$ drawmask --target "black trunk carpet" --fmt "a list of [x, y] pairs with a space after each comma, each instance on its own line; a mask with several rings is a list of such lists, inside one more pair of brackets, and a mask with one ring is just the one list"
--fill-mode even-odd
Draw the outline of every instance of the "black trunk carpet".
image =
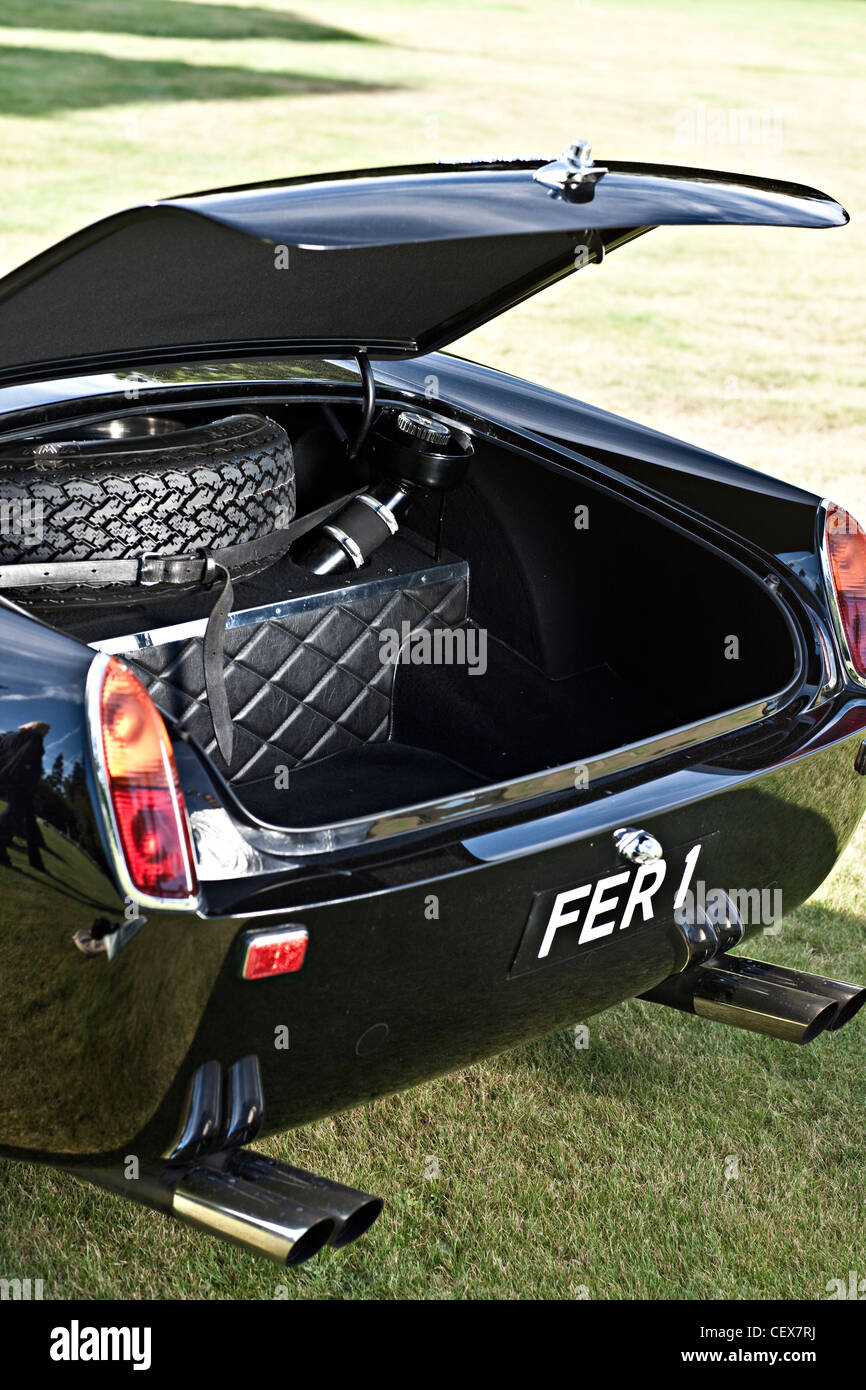
[[468, 791], [483, 784], [483, 779], [441, 754], [391, 742], [368, 743], [318, 761], [293, 767], [288, 775], [288, 787], [279, 789], [272, 777], [240, 784], [234, 790], [250, 813], [268, 823], [291, 827], [326, 825]]

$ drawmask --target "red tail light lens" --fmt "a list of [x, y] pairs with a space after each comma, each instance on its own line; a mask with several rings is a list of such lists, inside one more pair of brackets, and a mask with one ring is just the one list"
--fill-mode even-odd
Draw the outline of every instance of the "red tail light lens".
[[249, 981], [299, 971], [303, 965], [308, 942], [308, 933], [304, 927], [289, 927], [279, 929], [245, 933], [241, 977]]
[[99, 770], [108, 796], [113, 826], [132, 890], [147, 900], [189, 903], [197, 897], [198, 887], [194, 867], [188, 818], [170, 741], [161, 716], [138, 678], [120, 662], [110, 657], [105, 664], [98, 690], [98, 750], [102, 755]]
[[846, 657], [853, 674], [866, 681], [866, 533], [848, 511], [832, 504], [826, 508], [823, 543], [827, 577], [837, 609], [838, 623]]

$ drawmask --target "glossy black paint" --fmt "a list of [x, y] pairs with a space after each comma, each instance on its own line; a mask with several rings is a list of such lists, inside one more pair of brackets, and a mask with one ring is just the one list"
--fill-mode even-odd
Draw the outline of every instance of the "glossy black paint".
[[[62, 842], [62, 875], [0, 874], [15, 886], [2, 895], [4, 977], [18, 982], [0, 1020], [16, 1064], [7, 1069], [1, 1140], [5, 1150], [35, 1156], [98, 1157], [126, 1150], [155, 1156], [173, 1141], [192, 1072], [213, 1059], [228, 1069], [241, 1057], [258, 1052], [265, 1076], [265, 1130], [290, 1126], [473, 1060], [647, 990], [671, 972], [675, 942], [664, 922], [522, 981], [507, 976], [534, 894], [611, 869], [614, 826], [637, 817], [668, 845], [708, 835], [707, 882], [782, 885], [787, 909], [813, 892], [835, 861], [864, 809], [866, 782], [852, 770], [866, 714], [842, 692], [805, 715], [800, 704], [766, 723], [754, 753], [746, 736], [718, 739], [701, 764], [675, 755], [615, 779], [603, 800], [555, 797], [531, 810], [505, 809], [473, 826], [447, 827], [368, 850], [325, 856], [260, 883], [208, 884], [209, 920], [156, 912], [113, 961], [82, 959], [71, 942], [72, 930], [101, 916], [119, 922], [124, 910], [98, 847], [78, 848], [96, 828], [89, 799], [75, 803], [76, 827]], [[642, 451], [675, 498], [690, 450], [659, 435], [453, 359], [437, 357], [380, 372], [380, 394], [412, 399], [431, 370], [439, 376], [440, 405], [467, 422], [493, 417], [495, 433], [558, 453], [563, 467], [596, 467], [599, 477], [651, 499], [654, 494], [580, 450], [580, 466], [553, 439], [606, 441], [628, 456], [638, 477]], [[0, 726], [39, 717], [52, 725], [46, 748], [86, 763], [81, 696], [90, 650], [4, 607], [0, 614], [5, 656]], [[180, 399], [255, 393], [357, 395], [357, 368], [315, 364], [301, 380], [296, 363], [291, 379], [259, 369], [261, 380], [141, 383], [135, 408], [151, 410]], [[245, 925], [301, 920], [311, 933], [305, 970], [281, 981], [247, 983], [237, 979], [236, 942]], [[772, 497], [781, 544], [797, 539], [798, 518], [818, 499], [693, 450], [692, 465], [720, 510], [727, 494]], [[790, 575], [790, 599], [804, 616], [826, 617], [823, 599], [804, 579]], [[37, 982], [41, 1007], [22, 1039], [19, 1001]], [[110, 392], [76, 401], [76, 411], [111, 410], [119, 396]], [[273, 1030], [283, 1020], [292, 1028], [292, 1049], [274, 1053]], [[423, 908], [431, 890], [440, 898], [440, 919], [429, 922]], [[58, 407], [68, 416], [67, 385], [57, 386]], [[23, 425], [17, 412], [1, 423]]]
[[[423, 400], [496, 438], [507, 433], [531, 446], [538, 440], [578, 450], [585, 459], [595, 461], [600, 474], [632, 480], [645, 492], [675, 498], [718, 525], [720, 532], [741, 535], [774, 555], [813, 549], [816, 495], [701, 448], [531, 382], [446, 353], [434, 353], [408, 362], [376, 364], [379, 399]], [[358, 400], [358, 367], [353, 363], [299, 358], [292, 360], [155, 368], [148, 371], [78, 377], [0, 388], [0, 442], [27, 430], [54, 428], [61, 432], [71, 413], [87, 418], [164, 408], [208, 398], [225, 406], [272, 399], [305, 400], [313, 393], [327, 400]]]
[[775, 554], [812, 550], [814, 543], [814, 516], [818, 498], [810, 492], [673, 437], [536, 384], [443, 352], [420, 359], [379, 366], [378, 377], [383, 386], [425, 394], [448, 408], [496, 422], [496, 426], [531, 439], [544, 438], [578, 451], [619, 478], [632, 478], [643, 490], [668, 496], [716, 523], [719, 529], [745, 538]]
[[[94, 805], [82, 701], [90, 649], [0, 602], [0, 733], [36, 719], [49, 725], [38, 811], [46, 826], [43, 870], [32, 868], [18, 845], [0, 875], [0, 1050], [3, 1066], [0, 1148], [14, 1155], [75, 1164], [135, 1153], [153, 1161], [176, 1140], [189, 1082], [200, 1067], [258, 1055], [264, 1080], [265, 1132], [295, 1125], [414, 1083], [592, 1014], [655, 986], [675, 969], [681, 948], [670, 916], [612, 937], [545, 970], [510, 974], [535, 894], [592, 879], [618, 866], [611, 831], [636, 819], [672, 853], [703, 842], [701, 873], [709, 884], [782, 888], [786, 912], [810, 895], [831, 869], [866, 807], [866, 782], [853, 768], [866, 728], [864, 693], [841, 677], [831, 693], [820, 650], [831, 625], [814, 555], [817, 497], [642, 427], [474, 364], [434, 354], [376, 368], [380, 400], [418, 403], [567, 474], [580, 475], [718, 546], [762, 580], [771, 574], [804, 655], [798, 684], [752, 728], [724, 730], [696, 751], [672, 739], [652, 764], [620, 768], [587, 791], [554, 792], [527, 806], [503, 804], [469, 822], [407, 829], [396, 839], [318, 855], [255, 879], [208, 882], [201, 915], [154, 911], [113, 959], [83, 957], [71, 939], [76, 928], [118, 929], [129, 912], [112, 878]], [[588, 201], [573, 207], [533, 183], [530, 164], [397, 172], [386, 209], [376, 179], [343, 176], [176, 200], [109, 220], [34, 262], [0, 286], [7, 382], [110, 361], [115, 374], [0, 387], [0, 438], [111, 414], [220, 403], [354, 402], [363, 417], [357, 364], [312, 360], [323, 341], [347, 351], [378, 341], [379, 356], [402, 356], [451, 337], [574, 267], [575, 237], [612, 245], [664, 220], [839, 226], [846, 214], [821, 193], [757, 180], [613, 164]], [[318, 270], [299, 309], [272, 296], [274, 240], [285, 233], [302, 267], [326, 258], [356, 284], [363, 264], [403, 275], [403, 291], [378, 320], [362, 299], [350, 324], [338, 273], [323, 308]], [[311, 941], [301, 973], [248, 983], [238, 977], [238, 948], [245, 927], [303, 922]], [[103, 291], [138, 246], [142, 302], [157, 281], [164, 299], [126, 325], [72, 315], [89, 277]], [[200, 366], [205, 343], [216, 355], [301, 350], [308, 358]], [[174, 315], [166, 265], [188, 285], [190, 318]], [[201, 306], [221, 301], [227, 283], [226, 323], [203, 336]], [[438, 286], [460, 243], [453, 299], [445, 304]], [[50, 324], [70, 323], [67, 342], [35, 326], [50, 305]], [[158, 356], [173, 364], [124, 374], [124, 359], [140, 367]], [[27, 335], [29, 367], [10, 345], [14, 334]], [[274, 1049], [274, 1029], [290, 1028], [291, 1048]], [[301, 250], [295, 243], [311, 238], [328, 251]], [[268, 275], [266, 296], [253, 292], [259, 273]], [[177, 740], [180, 762], [198, 755]], [[431, 892], [438, 897], [438, 916], [425, 912]], [[414, 240], [427, 208], [422, 250]], [[478, 292], [482, 261], [491, 279]], [[203, 793], [220, 799], [219, 778]]]
[[844, 209], [827, 195], [799, 185], [676, 167], [614, 163], [578, 204], [533, 179], [540, 161], [373, 171], [218, 191], [146, 204], [108, 217], [41, 254], [0, 281], [0, 380], [14, 381], [145, 362], [296, 353], [336, 354], [363, 350], [372, 358], [401, 358], [436, 349], [654, 226], [715, 224], [836, 227], [848, 220]]
[[[363, 893], [341, 902], [322, 902], [328, 883], [321, 883], [317, 904], [293, 911], [291, 886], [284, 884], [285, 910], [271, 919], [303, 921], [311, 936], [303, 972], [253, 985], [238, 979], [235, 955], [227, 952], [184, 1062], [183, 1073], [214, 1056], [225, 1062], [251, 1048], [259, 1051], [266, 1105], [264, 1132], [290, 1127], [413, 1084], [584, 1018], [657, 984], [681, 963], [681, 946], [671, 918], [609, 939], [544, 971], [515, 978], [508, 974], [538, 885], [559, 889], [620, 868], [611, 841], [619, 807], [596, 806], [595, 828], [562, 836], [561, 825], [549, 828], [550, 846], [480, 862], [469, 841], [452, 845], [453, 862], [406, 886], [377, 880], [375, 863], [357, 885]], [[696, 769], [706, 784], [701, 795], [677, 806], [679, 773], [655, 783], [655, 807], [639, 821], [669, 849], [704, 840], [701, 874], [709, 885], [781, 887], [787, 911], [809, 896], [828, 873], [864, 811], [866, 784], [852, 772], [861, 731], [825, 746], [818, 755], [729, 783], [712, 768]], [[134, 1140], [135, 1151], [155, 1151], [173, 1126], [182, 1101], [182, 1086], [174, 1085], [148, 1128]], [[274, 1030], [281, 1022], [292, 1030], [289, 1050], [274, 1049]], [[430, 892], [437, 894], [439, 918], [431, 921], [425, 911]], [[818, 779], [829, 794], [816, 806], [815, 784]]]

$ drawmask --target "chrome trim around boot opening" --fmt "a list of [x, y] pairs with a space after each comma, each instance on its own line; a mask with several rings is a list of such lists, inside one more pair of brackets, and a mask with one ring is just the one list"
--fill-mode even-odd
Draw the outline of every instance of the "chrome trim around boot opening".
[[[799, 643], [797, 665], [787, 684], [775, 694], [598, 755], [428, 802], [412, 803], [352, 820], [311, 827], [284, 826], [255, 818], [207, 760], [208, 773], [219, 786], [223, 806], [189, 807], [199, 883], [249, 876], [286, 866], [287, 860], [333, 852], [452, 823], [497, 810], [510, 810], [547, 796], [575, 790], [578, 769], [584, 793], [603, 778], [640, 767], [758, 723], [779, 712], [799, 687], [803, 665]], [[388, 576], [362, 584], [292, 596], [279, 603], [229, 614], [227, 627], [243, 626], [290, 613], [394, 588], [439, 582], [467, 574], [466, 561], [456, 561], [410, 574]], [[133, 656], [141, 648], [203, 636], [206, 618], [90, 643], [99, 652]], [[480, 860], [508, 857], [519, 851], [512, 845], [502, 850], [498, 838], [476, 830], [465, 846]], [[731, 773], [730, 780], [746, 780], [750, 773]]]
[[[196, 867], [200, 883], [250, 876], [287, 867], [287, 861], [349, 848], [469, 819], [485, 812], [514, 809], [555, 793], [574, 791], [576, 768], [587, 775], [581, 785], [584, 793], [595, 789], [592, 784], [615, 773], [643, 766], [757, 722], [776, 711], [774, 699], [747, 706], [593, 758], [424, 803], [396, 808], [358, 819], [321, 826], [291, 828], [254, 820], [228, 784], [221, 785], [222, 807], [188, 805], [196, 853]], [[510, 831], [486, 833], [478, 827], [462, 843], [481, 862], [537, 851], [539, 835], [546, 845], [555, 835], [548, 819], [528, 822], [522, 829], [526, 844], [520, 847]], [[588, 801], [560, 814], [570, 821], [561, 834], [571, 840], [579, 829], [574, 820], [598, 822], [609, 813], [618, 817], [623, 813], [619, 803]], [[687, 800], [707, 795], [708, 777], [692, 769], [691, 777], [696, 783]], [[727, 784], [748, 780], [754, 772], [732, 772], [718, 775]]]

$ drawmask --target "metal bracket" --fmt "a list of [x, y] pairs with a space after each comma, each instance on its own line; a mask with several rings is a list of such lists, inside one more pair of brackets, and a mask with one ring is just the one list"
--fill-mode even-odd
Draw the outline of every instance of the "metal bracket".
[[606, 167], [594, 165], [591, 147], [588, 141], [576, 141], [557, 159], [533, 172], [533, 179], [546, 187], [555, 195], [561, 196], [571, 202], [589, 202], [594, 195], [595, 185], [608, 171]]

